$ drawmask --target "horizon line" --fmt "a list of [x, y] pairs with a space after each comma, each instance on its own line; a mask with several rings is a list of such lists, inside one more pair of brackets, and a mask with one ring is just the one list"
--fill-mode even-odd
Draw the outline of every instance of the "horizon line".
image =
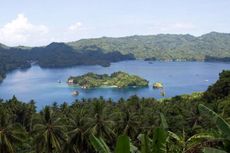
[[222, 34], [230, 34], [230, 32], [223, 32], [212, 31], [198, 35], [196, 35], [188, 33], [166, 33], [150, 34], [136, 34], [132, 35], [116, 36], [100, 36], [96, 37], [82, 38], [71, 41], [50, 41], [49, 43], [42, 45], [36, 45], [38, 46], [34, 45], [35, 46], [29, 45], [19, 45], [21, 44], [14, 46], [8, 45], [0, 42], [0, 46], [3, 46], [11, 48], [24, 47], [32, 48], [37, 47], [44, 47], [49, 45], [53, 43], [63, 43], [67, 44], [68, 43], [72, 43], [77, 42], [83, 40], [97, 39], [108, 38], [114, 38], [116, 39], [129, 37], [142, 36], [151, 36], [168, 35], [189, 35], [197, 38], [205, 35], [213, 33]]

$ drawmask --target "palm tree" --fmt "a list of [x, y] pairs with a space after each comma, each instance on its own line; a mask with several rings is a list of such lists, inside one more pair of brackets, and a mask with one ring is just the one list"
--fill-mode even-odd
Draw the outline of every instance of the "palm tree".
[[[170, 131], [168, 131], [169, 136], [170, 140], [169, 139], [169, 144], [173, 145], [173, 143], [174, 142], [176, 141], [177, 144], [176, 151], [184, 153], [188, 153], [193, 152], [197, 150], [201, 150], [202, 149], [205, 142], [210, 142], [211, 140], [216, 141], [218, 136], [217, 134], [213, 133], [199, 133], [194, 135], [189, 138], [186, 138], [186, 136], [184, 130], [182, 136], [177, 135], [177, 134]], [[175, 149], [176, 148], [170, 147], [173, 149]], [[172, 139], [173, 141], [172, 143], [171, 141]]]
[[161, 122], [160, 126], [156, 128], [153, 134], [153, 138], [151, 139], [145, 134], [140, 134], [138, 137], [141, 143], [141, 153], [166, 153], [167, 151], [167, 144], [168, 134], [167, 129], [168, 131], [168, 125], [164, 116], [162, 113], [159, 114]]
[[139, 125], [138, 119], [140, 116], [136, 115], [138, 114], [132, 113], [128, 110], [128, 108], [126, 109], [122, 112], [120, 114], [120, 121], [118, 121], [118, 126], [121, 131], [121, 129], [123, 130], [122, 133], [127, 135], [132, 138], [136, 137], [136, 136], [138, 133], [138, 128], [137, 128]]
[[92, 118], [88, 118], [88, 124], [87, 122], [86, 126], [90, 127], [90, 133], [94, 134], [97, 137], [101, 137], [105, 138], [110, 141], [111, 139], [112, 141], [115, 135], [115, 134], [112, 129], [113, 121], [107, 119], [104, 114], [105, 107], [105, 103], [102, 101], [97, 101], [93, 103], [93, 111], [94, 117]]
[[[118, 153], [128, 153], [132, 152], [131, 149], [132, 151], [131, 147], [132, 147], [128, 136], [124, 135], [122, 135], [118, 137], [115, 149], [115, 151], [113, 152]], [[103, 139], [99, 137], [100, 138], [98, 138], [93, 135], [90, 136], [90, 141], [95, 150], [96, 151], [100, 153], [112, 153], [110, 149], [106, 143], [105, 143]]]
[[141, 145], [141, 153], [166, 153], [167, 151], [166, 143], [167, 137], [167, 130], [166, 132], [163, 128], [159, 127], [160, 128], [156, 128], [154, 134], [153, 138], [151, 139], [145, 134], [140, 134], [138, 137], [139, 141], [140, 139]]
[[116, 133], [120, 134], [124, 134], [128, 136], [132, 139], [135, 139], [138, 135], [140, 131], [147, 128], [146, 122], [145, 122], [149, 116], [145, 116], [143, 109], [141, 102], [137, 102], [138, 100], [136, 97], [136, 96], [131, 97], [137, 101], [135, 102], [129, 101], [128, 103], [121, 101], [117, 104], [116, 108], [112, 108], [115, 110], [112, 114], [112, 117], [115, 122], [116, 123], [115, 128]]
[[71, 113], [72, 114], [70, 118], [69, 116], [69, 127], [70, 127], [68, 131], [71, 131], [69, 132], [68, 132], [69, 138], [64, 150], [66, 151], [64, 152], [75, 153], [81, 153], [85, 151], [90, 149], [90, 147], [88, 143], [88, 138], [89, 136], [87, 132], [88, 131], [87, 127], [85, 127], [86, 114], [83, 108], [81, 108], [81, 109]]
[[[202, 133], [196, 134], [191, 137], [187, 139], [184, 130], [182, 136], [178, 136], [178, 135], [170, 131], [168, 131], [168, 125], [166, 120], [163, 114], [161, 113], [160, 112], [160, 117], [161, 123], [160, 127], [156, 128], [152, 139], [151, 139], [145, 134], [140, 134], [138, 137], [141, 143], [141, 152], [144, 153], [160, 153], [173, 152], [190, 153], [199, 150], [203, 147], [201, 143], [207, 140], [209, 141], [212, 140], [216, 140], [217, 136], [219, 136], [212, 133]], [[176, 141], [177, 145], [174, 145]]]
[[[6, 112], [1, 111], [0, 114], [0, 153], [15, 153], [16, 151], [15, 152], [16, 147], [14, 147], [18, 144], [21, 144], [25, 138], [25, 130], [18, 124], [13, 124], [9, 122], [9, 118]], [[2, 108], [1, 110], [3, 110]]]
[[65, 127], [62, 123], [61, 120], [61, 118], [55, 116], [53, 112], [49, 107], [45, 107], [44, 111], [42, 112], [41, 113], [41, 119], [40, 123], [36, 124], [34, 127], [33, 134], [34, 132], [35, 136], [36, 151], [39, 153], [43, 153], [43, 152], [47, 153], [51, 153], [55, 152], [55, 153], [59, 152], [60, 153], [61, 151], [63, 142], [66, 142]]

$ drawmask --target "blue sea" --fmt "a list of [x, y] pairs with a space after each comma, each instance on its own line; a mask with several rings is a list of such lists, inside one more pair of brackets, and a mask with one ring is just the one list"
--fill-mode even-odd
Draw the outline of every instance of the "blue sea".
[[[230, 63], [220, 63], [198, 62], [162, 62], [158, 61], [152, 62], [137, 60], [133, 61], [125, 61], [114, 63], [112, 63], [110, 67], [94, 66], [78, 66], [69, 68], [55, 69], [45, 69], [35, 65], [26, 70], [16, 70], [8, 73], [6, 78], [0, 85], [0, 98], [4, 99], [8, 99], [15, 95], [20, 101], [28, 102], [32, 99], [36, 101], [37, 108], [41, 108], [54, 102], [61, 103], [66, 102], [71, 103], [77, 99], [98, 97], [102, 96], [107, 99], [110, 98], [117, 100], [122, 97], [127, 98], [133, 95], [137, 95], [141, 97], [165, 98], [160, 95], [160, 91], [152, 88], [153, 82], [162, 82], [165, 88], [165, 97], [170, 97], [183, 94], [190, 94], [194, 92], [200, 92], [204, 91], [218, 79], [219, 73], [223, 70], [230, 70]], [[124, 88], [126, 89], [108, 88], [82, 89], [75, 87], [70, 87], [66, 82], [69, 76], [76, 76], [84, 74], [88, 72], [93, 72], [99, 74], [110, 74], [117, 71], [122, 71], [142, 77], [149, 81], [149, 87], [143, 88]], [[79, 96], [72, 96], [72, 92], [76, 90], [80, 92]], [[61, 83], [58, 83], [60, 79]]]

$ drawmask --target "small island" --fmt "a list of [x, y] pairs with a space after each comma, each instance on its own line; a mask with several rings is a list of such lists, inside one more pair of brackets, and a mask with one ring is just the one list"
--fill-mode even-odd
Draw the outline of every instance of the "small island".
[[106, 74], [101, 74], [89, 73], [79, 76], [72, 77], [74, 76], [69, 77], [68, 81], [66, 82], [70, 85], [75, 85], [80, 86], [80, 87], [85, 89], [101, 87], [114, 87], [118, 88], [135, 87], [144, 87], [148, 86], [148, 81], [138, 76], [129, 74], [124, 72], [118, 71], [119, 72], [115, 72], [110, 75]]
[[163, 84], [160, 82], [156, 82], [153, 84], [153, 88], [157, 89], [162, 88], [163, 88]]

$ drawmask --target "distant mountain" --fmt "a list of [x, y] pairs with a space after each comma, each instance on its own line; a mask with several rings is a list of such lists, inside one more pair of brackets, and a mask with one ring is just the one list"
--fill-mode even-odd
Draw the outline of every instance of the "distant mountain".
[[43, 67], [54, 67], [52, 68], [59, 67], [65, 67], [79, 65], [96, 65], [109, 66], [111, 62], [116, 62], [120, 61], [127, 60], [135, 59], [133, 55], [130, 54], [124, 55], [119, 52], [115, 52], [117, 51], [107, 53], [100, 48], [96, 47], [95, 46], [93, 51], [88, 48], [82, 48], [81, 51], [77, 51], [70, 46], [64, 43], [51, 43], [51, 44], [45, 47], [39, 47], [33, 48], [30, 50], [30, 54], [27, 58], [31, 60], [37, 61], [38, 64]]
[[9, 47], [5, 45], [0, 43], [0, 50], [2, 48], [7, 49], [5, 48], [9, 48]]
[[19, 68], [26, 68], [30, 67], [30, 65], [27, 61], [26, 55], [28, 54], [28, 51], [25, 51], [18, 48], [12, 48], [5, 46], [0, 46], [0, 82], [2, 81], [5, 76], [6, 73], [12, 70]]
[[111, 62], [116, 62], [118, 61], [138, 59], [155, 60], [191, 60], [214, 61], [230, 62], [230, 34], [222, 33], [212, 32], [198, 37], [190, 35], [163, 34], [143, 36], [133, 36], [117, 38], [106, 37], [91, 39], [83, 39], [75, 42], [65, 43], [52, 43], [46, 46], [40, 47], [25, 47], [27, 46], [9, 47], [0, 43], [0, 80], [2, 80], [8, 71], [18, 68], [28, 68], [34, 61], [42, 67], [56, 68], [59, 67], [66, 67], [78, 65], [96, 65], [109, 66]]
[[222, 58], [223, 57], [230, 57], [230, 34], [222, 33], [213, 32], [197, 37], [188, 34], [184, 35], [168, 34], [150, 35], [144, 36], [133, 36], [116, 38], [106, 37], [99, 38], [93, 39], [85, 39], [74, 42], [66, 43], [71, 46], [77, 50], [81, 50], [81, 48], [85, 48], [89, 47], [90, 48], [97, 47], [102, 49], [106, 52], [118, 51], [123, 54], [127, 54], [131, 53], [137, 58], [149, 58], [153, 57], [157, 59], [168, 60], [176, 59], [195, 60], [205, 60], [205, 57], [209, 56], [214, 57]]
[[88, 48], [82, 49], [81, 48], [81, 52], [74, 49], [70, 46], [64, 43], [52, 43], [47, 46], [43, 47], [38, 47], [30, 48], [22, 46], [18, 47], [14, 47], [0, 46], [0, 82], [4, 78], [6, 73], [11, 70], [19, 68], [26, 68], [30, 67], [31, 63], [35, 62], [42, 67], [50, 68], [54, 68], [67, 67], [78, 65], [96, 65], [109, 66], [111, 62], [116, 62], [126, 60], [130, 60], [135, 59], [133, 55], [130, 54], [124, 55], [116, 51], [107, 53], [100, 48], [94, 47], [93, 51]]

